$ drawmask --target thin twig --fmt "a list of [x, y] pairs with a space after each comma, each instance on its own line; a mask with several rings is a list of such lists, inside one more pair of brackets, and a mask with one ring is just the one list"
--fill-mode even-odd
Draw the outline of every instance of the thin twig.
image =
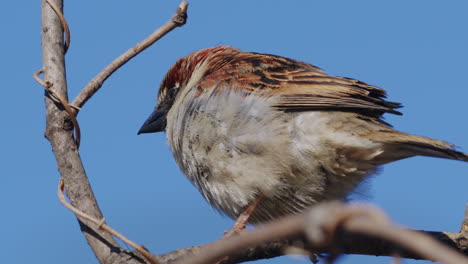
[[184, 0], [183, 0], [173, 16], [168, 22], [158, 29], [145, 39], [128, 50], [113, 61], [107, 66], [87, 84], [75, 99], [74, 99], [72, 104], [81, 107], [98, 91], [104, 82], [110, 75], [127, 62], [175, 28], [182, 26], [186, 23], [188, 3]]
[[61, 178], [58, 187], [58, 197], [60, 202], [67, 208], [71, 211], [78, 217], [89, 221], [97, 225], [101, 229], [105, 231], [118, 238], [135, 249], [135, 250], [141, 254], [152, 264], [157, 264], [156, 260], [152, 257], [151, 253], [146, 250], [143, 246], [139, 245], [134, 242], [130, 240], [120, 233], [105, 223], [105, 218], [100, 219], [100, 220], [93, 217], [79, 210], [66, 201], [63, 191], [64, 191], [64, 182]]
[[38, 76], [43, 73], [44, 69], [40, 69], [34, 72], [33, 77], [36, 81], [44, 87], [46, 91], [50, 96], [53, 101], [60, 104], [65, 110], [68, 114], [73, 125], [74, 129], [74, 138], [77, 148], [79, 148], [81, 139], [81, 132], [79, 124], [76, 118], [76, 115], [72, 108], [76, 109], [78, 111], [80, 108], [69, 104], [66, 99], [60, 96], [53, 88], [53, 83], [43, 80]]
[[66, 53], [67, 52], [70, 45], [70, 40], [71, 40], [69, 27], [67, 22], [63, 14], [59, 8], [51, 1], [49, 0], [45, 0], [54, 11], [57, 15], [60, 20], [63, 27], [64, 28], [65, 36], [64, 53]]

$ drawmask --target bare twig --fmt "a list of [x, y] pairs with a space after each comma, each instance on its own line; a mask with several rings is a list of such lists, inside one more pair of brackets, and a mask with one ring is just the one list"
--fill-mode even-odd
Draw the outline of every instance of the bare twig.
[[100, 220], [88, 215], [74, 207], [66, 201], [63, 191], [64, 187], [64, 181], [61, 179], [58, 186], [58, 193], [59, 201], [79, 218], [85, 219], [97, 225], [100, 229], [104, 230], [109, 233], [118, 238], [135, 249], [135, 250], [141, 254], [152, 264], [157, 264], [156, 260], [153, 257], [143, 246], [141, 246], [130, 240], [120, 233], [106, 224], [105, 221], [105, 217]]
[[176, 28], [182, 26], [186, 23], [188, 3], [184, 0], [183, 0], [173, 16], [167, 23], [158, 29], [145, 39], [133, 47], [128, 50], [117, 58], [107, 66], [87, 84], [77, 97], [74, 99], [72, 104], [81, 107], [97, 92], [107, 78], [120, 67], [158, 40], [171, 31]]
[[[305, 233], [310, 243], [307, 247], [318, 252], [325, 252], [335, 254], [346, 253], [340, 248], [343, 232], [349, 232], [353, 234], [371, 235], [395, 243], [393, 247], [396, 252], [406, 249], [423, 258], [446, 263], [467, 263], [468, 259], [464, 256], [427, 236], [419, 232], [403, 229], [391, 223], [384, 214], [374, 208], [359, 206], [348, 207], [338, 203], [326, 203], [315, 207], [304, 215], [288, 217], [266, 225], [257, 231], [242, 233], [238, 236], [224, 239], [205, 245], [196, 249], [195, 254], [189, 254], [176, 263], [212, 263], [226, 256], [235, 256], [251, 247], [282, 239], [297, 237]], [[235, 263], [228, 260], [224, 263]], [[394, 255], [394, 252], [388, 255]]]
[[60, 104], [64, 108], [68, 115], [73, 125], [75, 133], [74, 137], [77, 148], [79, 148], [81, 139], [81, 132], [79, 124], [76, 118], [75, 112], [71, 109], [73, 108], [79, 111], [79, 108], [75, 106], [71, 105], [53, 89], [53, 83], [48, 81], [44, 81], [38, 76], [43, 73], [43, 69], [40, 69], [34, 72], [33, 77], [36, 81], [44, 87], [47, 93], [53, 101]]

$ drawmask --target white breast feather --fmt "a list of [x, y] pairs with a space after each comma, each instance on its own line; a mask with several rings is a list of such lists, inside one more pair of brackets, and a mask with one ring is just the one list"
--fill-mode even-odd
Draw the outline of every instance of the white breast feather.
[[[330, 112], [285, 113], [272, 107], [278, 98], [266, 97], [254, 94], [248, 95], [226, 89], [216, 93], [206, 93], [195, 97], [195, 89], [186, 89], [176, 101], [168, 114], [167, 138], [176, 160], [186, 176], [201, 192], [206, 199], [216, 208], [234, 217], [260, 193], [271, 199], [285, 199], [274, 195], [282, 194], [292, 195], [291, 210], [298, 210], [302, 207], [324, 198], [342, 198], [366, 175], [373, 172], [373, 168], [368, 166], [363, 169], [357, 168], [354, 162], [348, 160], [346, 155], [340, 154], [333, 145], [343, 146], [343, 150], [357, 148], [372, 150], [369, 159], [379, 154], [380, 148], [378, 144], [335, 128], [340, 121]], [[357, 175], [356, 181], [349, 181], [349, 186], [340, 186], [334, 177], [350, 176]], [[279, 188], [288, 191], [278, 192]]]

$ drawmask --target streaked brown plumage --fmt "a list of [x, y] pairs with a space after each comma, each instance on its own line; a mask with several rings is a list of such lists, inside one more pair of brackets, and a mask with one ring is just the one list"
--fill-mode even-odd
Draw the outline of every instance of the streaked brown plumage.
[[402, 114], [396, 110], [401, 104], [385, 101], [386, 94], [384, 90], [353, 79], [328, 75], [318, 68], [309, 64], [274, 55], [246, 52], [228, 46], [220, 46], [195, 52], [184, 58], [178, 60], [168, 72], [161, 85], [156, 109], [141, 128], [140, 133], [165, 131], [176, 161], [188, 179], [192, 181], [211, 205], [234, 219], [260, 195], [264, 196], [251, 216], [250, 222], [255, 223], [267, 221], [280, 216], [299, 212], [309, 205], [325, 200], [345, 198], [359, 183], [374, 172], [379, 165], [413, 156], [420, 155], [468, 161], [468, 156], [453, 149], [451, 144], [439, 140], [397, 132], [381, 119], [384, 113]]

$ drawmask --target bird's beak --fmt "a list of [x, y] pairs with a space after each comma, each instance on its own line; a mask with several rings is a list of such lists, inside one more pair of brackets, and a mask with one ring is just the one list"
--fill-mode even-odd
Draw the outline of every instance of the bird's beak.
[[152, 113], [144, 123], [138, 132], [138, 134], [160, 132], [165, 131], [166, 125], [166, 111], [164, 110], [159, 109], [155, 109]]

